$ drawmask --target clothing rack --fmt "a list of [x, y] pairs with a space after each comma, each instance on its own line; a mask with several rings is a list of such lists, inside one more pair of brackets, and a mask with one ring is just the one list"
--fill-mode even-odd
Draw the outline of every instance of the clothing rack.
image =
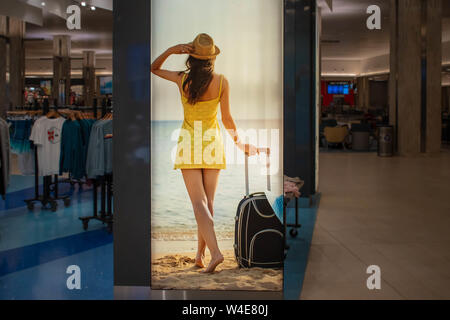
[[[52, 181], [52, 176], [43, 176], [43, 195], [40, 195], [39, 192], [38, 155], [37, 147], [34, 145], [35, 161], [35, 194], [34, 198], [24, 200], [26, 203], [29, 210], [34, 210], [35, 202], [41, 202], [43, 208], [45, 209], [49, 207], [53, 213], [57, 210], [57, 200], [63, 200], [65, 208], [66, 207], [70, 206], [71, 200], [69, 196], [59, 196], [58, 189], [58, 175], [54, 175], [54, 181]], [[50, 194], [53, 193], [53, 196]]]
[[42, 115], [42, 110], [36, 110], [38, 111], [32, 110], [27, 110], [29, 111], [23, 110], [20, 110], [16, 111], [7, 111], [7, 116], [23, 116], [27, 115], [31, 116]]
[[[57, 200], [63, 200], [65, 208], [66, 207], [70, 206], [71, 199], [68, 195], [62, 196], [59, 195], [58, 184], [59, 184], [58, 175], [53, 175], [54, 181], [52, 181], [52, 176], [43, 176], [43, 193], [41, 196], [39, 193], [39, 170], [38, 155], [37, 146], [34, 146], [34, 152], [35, 160], [34, 164], [35, 174], [35, 194], [34, 198], [24, 200], [26, 203], [29, 210], [34, 210], [35, 202], [41, 202], [43, 208], [45, 209], [49, 208], [54, 213], [57, 209]], [[45, 99], [43, 105], [43, 113], [46, 114], [48, 113], [50, 109], [48, 99]], [[55, 99], [55, 110], [58, 110], [57, 102]]]
[[[106, 223], [108, 232], [112, 234], [113, 220], [113, 207], [112, 209], [113, 201], [113, 173], [109, 174], [106, 174], [93, 180], [93, 216], [83, 217], [78, 218], [82, 221], [84, 231], [88, 229], [89, 221], [94, 219], [100, 221], [104, 224]], [[100, 212], [98, 209], [98, 189], [100, 186]], [[107, 111], [106, 107], [102, 109], [102, 118], [107, 115]], [[110, 133], [103, 138], [106, 139], [112, 139], [113, 137]]]
[[73, 178], [71, 173], [69, 173], [69, 177], [66, 179], [61, 181], [61, 183], [68, 183], [73, 187], [78, 184], [80, 189], [83, 185], [87, 184], [87, 181], [80, 179], [75, 179]]
[[83, 113], [85, 117], [96, 119], [99, 119], [99, 110], [100, 112], [100, 118], [111, 112], [112, 112], [113, 109], [111, 105], [110, 107], [105, 99], [102, 99], [106, 101], [102, 101], [102, 105], [100, 109], [97, 106], [97, 101], [98, 100], [94, 99], [93, 107], [68, 106], [65, 106], [65, 107], [61, 109], [60, 107], [59, 112], [61, 113], [65, 113], [71, 111], [79, 111]]
[[[112, 111], [112, 106], [111, 99], [109, 98], [103, 98], [101, 101], [101, 118], [103, 118], [107, 113]], [[88, 109], [91, 110], [92, 110], [94, 115], [94, 118], [98, 119], [98, 98], [94, 98], [93, 101], [93, 107], [91, 108]]]
[[[86, 217], [80, 217], [79, 219], [82, 221], [84, 230], [87, 230], [90, 220], [98, 220], [105, 224], [106, 222], [108, 232], [112, 233], [113, 217], [112, 201], [113, 195], [113, 174], [107, 174], [103, 176], [93, 180], [93, 215]], [[98, 209], [98, 189], [100, 186], [100, 201], [100, 212]]]
[[112, 106], [111, 99], [109, 98], [103, 98], [102, 101], [101, 117], [103, 118], [107, 113], [111, 113], [113, 109]]
[[[58, 110], [58, 112], [66, 116], [70, 115], [70, 113], [74, 112], [74, 111], [82, 113], [83, 117], [91, 119], [92, 115], [88, 114], [88, 111], [94, 110], [94, 108], [90, 107], [68, 106], [61, 110]], [[81, 189], [83, 185], [87, 184], [87, 181], [83, 179], [74, 179], [71, 174], [72, 173], [69, 173], [69, 177], [61, 182], [64, 183], [69, 183], [73, 188], [77, 183]], [[95, 114], [96, 110], [92, 118], [97, 119], [96, 115]]]
[[97, 98], [94, 98], [93, 101], [93, 113], [95, 118], [97, 119], [98, 118], [97, 114], [98, 116], [97, 111], [97, 105], [98, 103]]

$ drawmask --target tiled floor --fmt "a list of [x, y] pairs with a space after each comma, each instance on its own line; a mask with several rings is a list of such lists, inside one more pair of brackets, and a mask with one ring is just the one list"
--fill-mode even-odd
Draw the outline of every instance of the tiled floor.
[[[373, 153], [325, 153], [320, 155], [320, 204], [300, 299], [450, 299], [450, 152], [446, 151], [437, 156], [379, 158]], [[82, 230], [78, 217], [90, 212], [92, 204], [89, 192], [74, 193], [71, 208], [60, 207], [56, 213], [36, 209], [34, 213], [28, 212], [22, 199], [27, 192], [32, 193], [31, 183], [21, 178], [16, 181], [18, 187], [0, 205], [0, 261], [17, 261], [15, 265], [0, 263], [0, 299], [21, 299], [26, 298], [51, 299], [112, 299], [112, 240], [100, 224], [91, 223], [88, 234]], [[303, 210], [301, 236], [290, 240], [291, 248], [288, 254], [287, 269], [287, 283], [291, 285], [285, 288], [285, 299], [298, 297], [302, 283], [304, 262], [308, 254], [310, 235], [304, 231], [313, 229], [316, 212], [315, 208]], [[83, 288], [80, 292], [70, 291], [65, 287], [65, 268], [71, 264], [81, 265], [83, 274]], [[369, 265], [378, 265], [381, 269], [381, 290], [368, 290], [366, 286], [367, 277], [366, 270]], [[26, 252], [35, 249], [47, 259], [39, 260]]]
[[[41, 205], [37, 203], [33, 213], [28, 210], [23, 200], [34, 196], [34, 178], [13, 175], [8, 193], [5, 200], [0, 200], [0, 299], [113, 299], [113, 252], [112, 237], [100, 221], [91, 221], [88, 231], [84, 231], [79, 217], [92, 215], [93, 206], [92, 189], [85, 186], [85, 190], [73, 189], [67, 184], [61, 184], [60, 192], [71, 195], [71, 206], [66, 208], [60, 202], [56, 213], [49, 210], [41, 210]], [[69, 265], [78, 265], [81, 270], [81, 290], [68, 290], [65, 282], [69, 276], [65, 271]]]
[[[71, 195], [71, 205], [67, 209], [60, 203], [57, 211], [42, 210], [39, 203], [32, 213], [26, 207], [24, 199], [34, 197], [34, 178], [13, 175], [11, 179], [11, 186], [5, 200], [0, 200], [0, 299], [113, 299], [113, 254], [112, 235], [108, 234], [101, 222], [93, 221], [89, 224], [89, 231], [83, 231], [79, 217], [92, 214], [92, 190], [88, 188], [81, 192], [78, 188], [72, 189], [66, 184], [61, 185], [60, 191]], [[306, 208], [307, 200], [300, 202], [299, 220], [303, 223], [297, 238], [289, 237], [288, 242], [291, 248], [287, 254], [284, 299], [295, 299], [299, 296], [302, 283], [319, 201], [317, 196], [312, 207]], [[68, 290], [66, 286], [67, 275], [66, 270], [69, 265], [78, 265], [82, 273], [81, 290]], [[295, 211], [292, 207], [288, 213], [288, 223], [294, 223]], [[149, 298], [149, 291], [141, 298]]]
[[[322, 194], [303, 287], [300, 299], [450, 299], [450, 151], [444, 151], [440, 154], [430, 156], [379, 158], [375, 153], [321, 153], [320, 158], [320, 190]], [[381, 290], [368, 290], [366, 284], [367, 279], [366, 268], [370, 265], [378, 265], [381, 269]]]

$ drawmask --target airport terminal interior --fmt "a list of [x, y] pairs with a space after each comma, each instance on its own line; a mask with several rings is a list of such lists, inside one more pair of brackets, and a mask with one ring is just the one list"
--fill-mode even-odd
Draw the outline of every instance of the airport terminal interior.
[[[318, 192], [313, 201], [301, 201], [299, 234], [295, 237], [288, 234], [289, 251], [286, 262], [284, 296], [288, 299], [450, 299], [450, 203], [448, 196], [450, 187], [450, 1], [429, 1], [419, 10], [388, 0], [319, 0], [320, 78], [317, 83], [319, 101], [317, 114], [318, 176]], [[67, 30], [65, 11], [57, 10], [56, 0], [23, 1], [8, 0], [8, 7], [0, 3], [0, 118], [1, 149], [9, 129], [10, 175], [2, 171], [0, 210], [0, 299], [113, 299], [113, 200], [112, 167], [92, 168], [89, 163], [90, 146], [81, 125], [73, 129], [80, 138], [79, 152], [88, 155], [81, 169], [72, 163], [64, 164], [64, 172], [55, 172], [38, 164], [45, 156], [30, 144], [30, 135], [38, 117], [57, 108], [57, 117], [84, 122], [89, 129], [103, 126], [105, 153], [113, 139], [108, 124], [112, 125], [114, 98], [112, 87], [113, 67], [113, 15], [111, 1], [98, 1], [104, 5], [92, 5], [97, 1], [65, 1], [81, 6], [82, 30]], [[76, 263], [84, 272], [83, 290], [70, 291], [65, 287], [67, 266]], [[381, 290], [368, 290], [366, 283], [368, 277], [367, 268], [372, 265], [379, 265], [382, 275]], [[367, 7], [377, 5], [381, 10], [381, 29], [369, 29]], [[62, 135], [61, 142], [75, 138]], [[288, 221], [295, 219], [288, 209]], [[42, 170], [51, 172], [43, 178]]]

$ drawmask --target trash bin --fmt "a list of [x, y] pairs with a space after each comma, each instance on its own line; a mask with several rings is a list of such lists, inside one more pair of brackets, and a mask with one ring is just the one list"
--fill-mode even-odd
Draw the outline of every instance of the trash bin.
[[380, 126], [379, 129], [378, 150], [378, 156], [383, 157], [389, 157], [393, 156], [394, 148], [394, 130], [393, 126]]

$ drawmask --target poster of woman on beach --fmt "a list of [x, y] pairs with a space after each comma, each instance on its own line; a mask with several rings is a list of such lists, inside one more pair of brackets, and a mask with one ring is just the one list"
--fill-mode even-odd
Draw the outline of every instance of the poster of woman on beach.
[[[151, 171], [152, 289], [169, 289], [282, 291], [283, 285], [283, 271], [281, 267], [244, 267], [238, 263], [235, 255], [236, 209], [246, 193], [244, 162], [248, 155], [249, 193], [263, 192], [273, 207], [283, 192], [282, 148], [283, 84], [283, 0], [152, 0], [152, 28], [151, 145]], [[263, 150], [270, 150], [268, 159]], [[280, 212], [273, 209], [281, 220]]]

